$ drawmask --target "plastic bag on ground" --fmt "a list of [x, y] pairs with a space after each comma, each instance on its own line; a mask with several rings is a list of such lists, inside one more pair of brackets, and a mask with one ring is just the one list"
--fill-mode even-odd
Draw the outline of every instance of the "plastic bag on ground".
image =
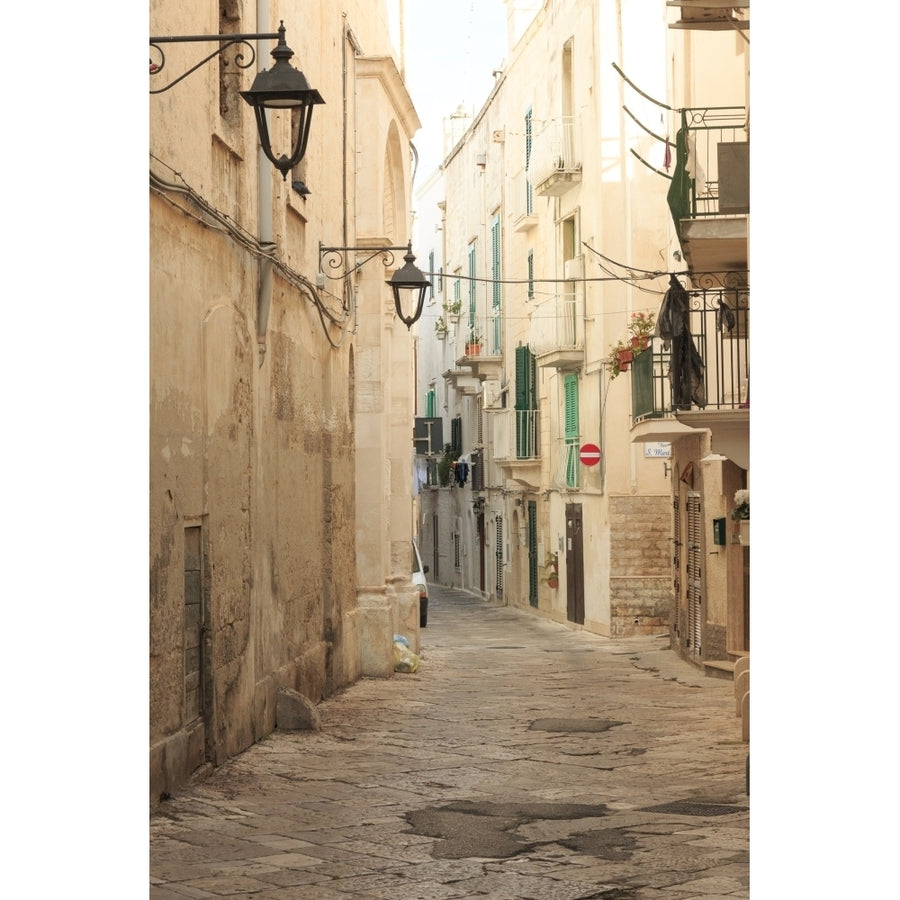
[[420, 664], [420, 660], [419, 656], [411, 651], [408, 646], [398, 640], [393, 643], [394, 667], [394, 672], [412, 673], [418, 671]]

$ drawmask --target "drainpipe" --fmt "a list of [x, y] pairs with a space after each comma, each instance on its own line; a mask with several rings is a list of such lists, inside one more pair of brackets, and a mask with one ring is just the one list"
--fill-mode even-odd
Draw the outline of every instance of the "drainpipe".
[[[271, 166], [260, 146], [257, 153], [258, 205], [258, 230], [259, 242], [265, 247], [274, 247], [273, 238], [273, 214]], [[272, 295], [272, 262], [268, 259], [260, 259], [257, 304], [257, 336], [259, 355], [259, 366], [262, 366], [265, 357], [267, 328]], [[270, 33], [270, 13], [269, 0], [257, 0], [257, 33]], [[268, 40], [259, 40], [257, 44], [258, 70], [266, 69], [270, 59], [270, 46]]]

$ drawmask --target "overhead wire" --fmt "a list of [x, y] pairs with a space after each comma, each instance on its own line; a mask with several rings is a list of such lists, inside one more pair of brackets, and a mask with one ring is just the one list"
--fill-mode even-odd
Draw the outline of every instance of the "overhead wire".
[[[182, 176], [157, 157], [151, 154], [154, 160], [169, 170], [178, 181], [164, 178], [150, 169], [150, 189], [183, 213], [203, 225], [228, 236], [255, 258], [268, 260], [285, 281], [295, 288], [314, 305], [327, 340], [335, 348], [341, 346], [346, 339], [354, 305], [351, 286], [344, 281], [344, 296], [340, 298], [329, 292], [320, 290], [316, 284], [279, 258], [276, 253], [277, 247], [272, 244], [263, 244], [227, 214], [216, 208], [186, 183]], [[323, 294], [333, 298], [337, 304], [334, 310], [323, 300]], [[340, 335], [335, 341], [330, 330], [332, 326], [340, 329]], [[184, 197], [190, 205], [177, 202], [176, 196]]]

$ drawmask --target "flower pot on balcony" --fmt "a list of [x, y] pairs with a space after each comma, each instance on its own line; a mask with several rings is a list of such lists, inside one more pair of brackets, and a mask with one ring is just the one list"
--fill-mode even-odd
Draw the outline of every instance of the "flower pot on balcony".
[[466, 356], [476, 356], [480, 354], [481, 350], [481, 344], [477, 343], [466, 343]]
[[650, 338], [649, 335], [639, 335], [631, 337], [631, 346], [632, 350], [639, 351], [645, 350], [649, 345]]
[[616, 356], [619, 368], [622, 372], [627, 371], [629, 364], [634, 360], [634, 352], [630, 349], [623, 349], [616, 352]]

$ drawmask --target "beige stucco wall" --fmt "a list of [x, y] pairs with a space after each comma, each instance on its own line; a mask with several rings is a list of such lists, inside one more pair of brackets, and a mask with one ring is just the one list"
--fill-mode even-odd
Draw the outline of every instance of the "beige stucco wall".
[[[238, 110], [220, 115], [218, 66], [210, 63], [165, 94], [150, 98], [150, 168], [157, 181], [150, 192], [150, 404], [149, 408], [150, 574], [150, 800], [175, 789], [203, 762], [220, 763], [274, 728], [276, 688], [293, 687], [315, 702], [366, 672], [389, 675], [390, 636], [414, 619], [416, 596], [400, 548], [411, 532], [411, 468], [411, 342], [397, 331], [381, 265], [365, 285], [361, 275], [317, 291], [318, 244], [354, 244], [357, 210], [366, 221], [382, 221], [385, 193], [370, 190], [366, 172], [394, 183], [392, 208], [409, 215], [408, 141], [419, 124], [393, 60], [384, 2], [321, 3], [317, 9], [272, 2], [272, 31], [283, 17], [295, 64], [327, 101], [315, 110], [305, 172], [313, 194], [304, 201], [267, 161], [258, 169], [253, 111], [238, 97]], [[200, 654], [205, 700], [199, 718], [186, 698], [189, 665], [184, 634], [193, 627], [186, 612], [185, 529], [201, 529], [204, 623]], [[214, 7], [194, 10], [161, 1], [151, 4], [151, 34], [216, 34], [221, 26]], [[269, 233], [290, 276], [273, 268], [268, 293], [253, 242]], [[365, 50], [389, 76], [372, 80], [371, 102], [359, 103], [362, 87], [351, 64]], [[351, 298], [345, 329], [324, 326], [313, 297], [338, 314], [342, 295]], [[359, 595], [362, 570], [369, 588], [387, 598], [382, 616], [369, 617]], [[372, 497], [356, 489], [361, 460], [384, 476]], [[286, 149], [290, 117], [273, 115], [270, 122], [275, 144]], [[257, 32], [255, 5], [243, 2], [237, 31]], [[166, 66], [178, 70], [182, 47], [166, 46]], [[387, 405], [374, 405], [372, 370]], [[359, 296], [360, 330], [354, 333], [353, 296]], [[408, 239], [400, 224], [390, 242]], [[249, 88], [254, 72], [244, 72], [242, 87]]]

